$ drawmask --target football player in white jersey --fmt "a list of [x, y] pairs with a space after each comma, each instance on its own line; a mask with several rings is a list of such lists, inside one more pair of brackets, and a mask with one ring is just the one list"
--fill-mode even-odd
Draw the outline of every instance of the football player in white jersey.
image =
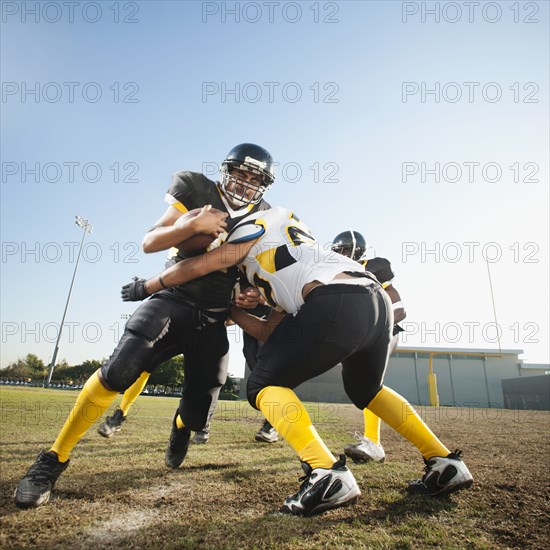
[[297, 515], [308, 515], [351, 503], [359, 496], [360, 491], [352, 474], [345, 464], [345, 454], [337, 460], [317, 433], [305, 408], [292, 389], [342, 362], [344, 390], [355, 405], [362, 410], [367, 407], [417, 447], [427, 463], [422, 479], [411, 482], [410, 490], [431, 495], [447, 494], [472, 485], [473, 478], [460, 457], [460, 451], [451, 452], [433, 433], [404, 398], [382, 384], [387, 364], [394, 320], [390, 299], [379, 283], [358, 262], [320, 247], [307, 227], [289, 209], [273, 208], [249, 216], [234, 227], [223, 245], [201, 256], [185, 260], [147, 281], [140, 279], [122, 287], [122, 296], [125, 301], [139, 300], [165, 287], [182, 283], [211, 272], [239, 264], [251, 284], [258, 288], [273, 309], [269, 318], [263, 321], [237, 308], [231, 310], [231, 318], [244, 329], [264, 343], [248, 382], [247, 394], [250, 404], [261, 411], [279, 433], [294, 448], [302, 463], [305, 477], [299, 491], [285, 500], [282, 510]]

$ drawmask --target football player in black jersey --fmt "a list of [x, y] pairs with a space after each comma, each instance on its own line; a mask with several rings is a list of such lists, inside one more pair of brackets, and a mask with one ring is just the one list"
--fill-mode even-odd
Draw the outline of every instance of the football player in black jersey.
[[[405, 308], [398, 292], [392, 283], [394, 276], [390, 263], [387, 259], [376, 257], [369, 260], [366, 259], [367, 249], [367, 244], [363, 235], [356, 231], [350, 230], [338, 234], [334, 239], [331, 249], [336, 252], [362, 263], [368, 272], [373, 273], [391, 298], [394, 314], [394, 321], [393, 336], [390, 346], [390, 355], [398, 344], [398, 334], [404, 330], [397, 324], [406, 318]], [[373, 461], [378, 462], [385, 462], [385, 452], [380, 443], [380, 418], [366, 407], [363, 411], [364, 417], [364, 435], [356, 434], [359, 443], [346, 446], [344, 450], [345, 454], [357, 462]]]
[[[184, 460], [189, 444], [191, 431], [201, 431], [207, 422], [214, 397], [226, 380], [228, 343], [225, 325], [237, 276], [237, 268], [233, 267], [223, 271], [214, 272], [185, 284], [162, 290], [138, 307], [127, 323], [124, 333], [110, 358], [85, 384], [66, 422], [50, 450], [41, 452], [14, 492], [15, 503], [21, 507], [33, 507], [46, 503], [57, 479], [68, 465], [70, 452], [99, 416], [107, 410], [117, 395], [132, 386], [145, 371], [151, 372], [161, 363], [179, 354], [185, 355], [185, 376], [181, 402], [174, 415], [165, 461], [168, 467], [177, 469]], [[262, 197], [274, 182], [274, 162], [269, 152], [258, 145], [246, 143], [235, 146], [228, 154], [221, 167], [221, 181], [216, 183], [200, 173], [184, 171], [176, 173], [165, 199], [169, 207], [143, 239], [143, 250], [147, 253], [170, 249], [197, 233], [208, 233], [216, 236], [230, 230], [242, 219], [255, 211], [270, 208]], [[189, 253], [179, 250], [175, 262], [203, 252]], [[201, 213], [193, 218], [183, 216], [186, 212], [202, 207]], [[210, 212], [209, 207], [215, 207], [220, 213]]]

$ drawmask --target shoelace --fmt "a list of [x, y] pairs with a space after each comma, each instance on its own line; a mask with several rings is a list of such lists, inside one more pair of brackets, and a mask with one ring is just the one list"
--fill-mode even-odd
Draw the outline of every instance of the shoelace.
[[[456, 449], [450, 453], [446, 458], [461, 460], [462, 451], [460, 449]], [[428, 460], [424, 459], [425, 463], [425, 465], [424, 470], [426, 474], [430, 471], [432, 464], [432, 460], [437, 457], [433, 457], [433, 458]]]
[[[47, 454], [43, 454], [38, 462], [32, 465], [28, 472], [27, 477], [34, 481], [41, 482], [45, 482], [50, 481], [55, 475], [55, 470], [61, 465], [54, 458]], [[54, 469], [52, 472], [52, 466]]]
[[309, 473], [311, 474], [306, 474], [300, 477], [299, 480], [301, 483], [300, 488], [296, 494], [295, 497], [299, 497], [300, 494], [306, 489], [310, 482], [310, 480], [313, 474], [313, 472]]

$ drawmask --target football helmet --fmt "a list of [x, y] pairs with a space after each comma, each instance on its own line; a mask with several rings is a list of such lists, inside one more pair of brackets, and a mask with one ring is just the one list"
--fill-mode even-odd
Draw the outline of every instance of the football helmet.
[[[220, 184], [222, 192], [230, 203], [239, 208], [252, 204], [257, 204], [262, 199], [263, 195], [271, 186], [275, 178], [273, 158], [268, 151], [257, 145], [249, 143], [244, 143], [236, 146], [228, 153], [221, 167], [221, 179]], [[230, 173], [237, 170], [254, 174], [261, 177], [261, 182], [259, 186], [238, 176], [238, 172]]]
[[363, 235], [356, 231], [351, 230], [340, 233], [335, 237], [331, 246], [331, 250], [348, 257], [358, 262], [365, 254], [367, 250], [367, 244]]

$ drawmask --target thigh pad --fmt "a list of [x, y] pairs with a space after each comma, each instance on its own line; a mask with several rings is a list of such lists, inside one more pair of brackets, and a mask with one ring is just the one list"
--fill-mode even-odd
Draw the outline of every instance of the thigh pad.
[[159, 299], [150, 299], [139, 307], [134, 313], [128, 321], [125, 328], [133, 333], [141, 335], [149, 340], [154, 341], [167, 332], [170, 321], [170, 313], [171, 307], [166, 301]]

